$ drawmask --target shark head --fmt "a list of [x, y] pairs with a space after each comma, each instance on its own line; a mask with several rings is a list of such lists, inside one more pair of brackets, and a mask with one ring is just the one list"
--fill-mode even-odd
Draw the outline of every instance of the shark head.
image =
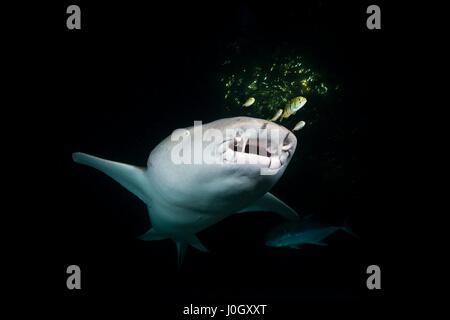
[[[156, 187], [162, 196], [167, 198], [172, 203], [207, 211], [221, 211], [238, 210], [265, 194], [282, 176], [296, 149], [297, 140], [294, 134], [284, 127], [266, 120], [247, 117], [233, 117], [219, 120], [206, 124], [175, 130], [172, 135], [161, 142], [152, 152], [148, 161], [148, 169], [151, 175], [151, 180], [156, 182]], [[186, 199], [191, 199], [187, 204]]]

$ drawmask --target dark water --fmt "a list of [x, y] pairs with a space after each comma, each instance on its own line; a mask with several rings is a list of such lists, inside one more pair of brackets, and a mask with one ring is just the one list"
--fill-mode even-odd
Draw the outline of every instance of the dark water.
[[[346, 7], [327, 2], [286, 4], [212, 5], [119, 5], [97, 6], [82, 2], [82, 31], [72, 33], [65, 29], [65, 16], [55, 16], [65, 11], [66, 5], [46, 8], [48, 17], [36, 39], [36, 70], [38, 91], [29, 122], [39, 142], [31, 146], [39, 155], [37, 160], [50, 169], [40, 171], [46, 183], [39, 192], [41, 223], [45, 224], [35, 253], [46, 269], [46, 287], [54, 299], [81, 304], [132, 300], [147, 306], [150, 313], [167, 308], [168, 317], [177, 318], [185, 304], [264, 303], [271, 305], [271, 315], [295, 312], [301, 307], [326, 305], [335, 306], [369, 306], [382, 300], [383, 295], [366, 289], [366, 267], [372, 264], [385, 265], [383, 227], [373, 195], [376, 189], [369, 181], [371, 158], [366, 142], [369, 134], [368, 117], [377, 103], [374, 92], [378, 92], [383, 74], [379, 45], [383, 34], [371, 34], [365, 27], [365, 4]], [[301, 251], [264, 247], [265, 239], [270, 227], [282, 221], [278, 216], [268, 213], [254, 213], [233, 216], [200, 233], [199, 237], [212, 253], [205, 254], [193, 249], [189, 250], [181, 272], [176, 273], [176, 249], [171, 241], [145, 243], [135, 239], [150, 227], [145, 206], [130, 193], [101, 173], [72, 163], [71, 152], [81, 151], [121, 162], [144, 166], [151, 149], [176, 128], [192, 125], [194, 119], [207, 122], [221, 118], [246, 114], [240, 108], [227, 109], [221, 79], [223, 61], [231, 57], [232, 63], [251, 66], [265, 63], [276, 54], [286, 55], [299, 52], [322, 80], [340, 88], [310, 99], [303, 109], [306, 127], [298, 133], [299, 147], [287, 170], [272, 192], [299, 212], [311, 214], [330, 223], [340, 224], [348, 215], [353, 231], [361, 237], [358, 241], [341, 232], [331, 236], [328, 247], [311, 248]], [[65, 287], [65, 268], [71, 264], [79, 264], [83, 274], [83, 290], [70, 293]], [[240, 52], [232, 52], [233, 45], [239, 45]], [[308, 126], [308, 119], [313, 119], [315, 124]]]

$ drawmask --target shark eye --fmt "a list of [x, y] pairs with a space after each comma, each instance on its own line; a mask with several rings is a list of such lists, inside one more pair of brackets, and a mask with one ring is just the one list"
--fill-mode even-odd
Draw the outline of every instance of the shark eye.
[[184, 134], [185, 136], [189, 136], [190, 134], [189, 130], [186, 130]]

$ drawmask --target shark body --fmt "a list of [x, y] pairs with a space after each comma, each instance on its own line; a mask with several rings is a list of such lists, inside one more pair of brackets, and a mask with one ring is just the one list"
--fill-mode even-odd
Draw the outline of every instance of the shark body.
[[282, 223], [273, 229], [266, 242], [266, 245], [272, 247], [287, 247], [295, 249], [299, 249], [305, 245], [312, 245], [327, 246], [327, 244], [324, 240], [339, 230], [342, 230], [355, 237], [359, 238], [349, 229], [347, 220], [342, 226], [336, 226], [312, 220], [309, 216], [308, 218], [302, 220]]
[[[74, 161], [97, 169], [111, 177], [143, 201], [147, 206], [152, 228], [139, 238], [143, 240], [155, 240], [172, 239], [176, 244], [178, 252], [178, 261], [180, 266], [188, 244], [202, 251], [208, 251], [195, 234], [237, 212], [256, 211], [271, 211], [291, 220], [297, 220], [299, 214], [267, 191], [277, 182], [284, 172], [295, 151], [297, 142], [295, 135], [287, 129], [267, 120], [245, 117], [236, 117], [218, 120], [201, 126], [203, 132], [213, 129], [223, 135], [200, 147], [201, 151], [212, 159], [221, 160], [214, 163], [174, 163], [174, 152], [179, 145], [179, 141], [174, 141], [173, 134], [186, 137], [195, 136], [196, 127], [178, 129], [154, 148], [147, 161], [147, 169], [103, 159], [79, 152], [73, 154]], [[263, 146], [259, 137], [254, 135], [255, 130], [266, 130], [267, 138]], [[195, 157], [196, 144], [187, 145], [192, 152], [191, 158]], [[243, 161], [248, 159], [259, 160], [256, 164]], [[269, 174], [261, 175], [261, 169], [271, 172]], [[252, 150], [264, 151], [262, 156]]]

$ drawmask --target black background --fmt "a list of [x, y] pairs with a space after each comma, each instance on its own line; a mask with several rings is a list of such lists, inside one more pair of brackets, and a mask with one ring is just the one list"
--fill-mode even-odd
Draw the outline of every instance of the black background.
[[[28, 69], [22, 81], [32, 89], [16, 98], [27, 107], [17, 110], [17, 117], [27, 114], [21, 121], [27, 132], [17, 153], [26, 150], [25, 169], [33, 172], [32, 193], [16, 201], [17, 207], [30, 216], [23, 228], [26, 253], [17, 254], [23, 268], [39, 261], [39, 290], [45, 293], [46, 301], [77, 310], [96, 305], [102, 311], [124, 308], [147, 310], [149, 316], [163, 313], [169, 318], [182, 317], [182, 307], [191, 303], [201, 305], [250, 304], [269, 304], [267, 317], [299, 315], [301, 311], [355, 313], [362, 307], [368, 310], [383, 308], [391, 293], [394, 267], [390, 256], [389, 223], [394, 207], [389, 207], [392, 188], [385, 179], [390, 168], [385, 165], [384, 156], [388, 151], [388, 135], [379, 129], [380, 92], [385, 100], [392, 92], [390, 69], [398, 60], [393, 49], [399, 38], [394, 32], [393, 12], [382, 2], [382, 30], [367, 30], [365, 10], [370, 3], [299, 2], [291, 3], [208, 4], [176, 3], [143, 4], [111, 3], [95, 4], [79, 1], [82, 12], [82, 30], [67, 30], [65, 10], [70, 3], [41, 5], [31, 13], [39, 12], [22, 60]], [[211, 252], [207, 255], [191, 248], [180, 273], [176, 273], [176, 247], [169, 241], [146, 243], [134, 239], [149, 228], [145, 205], [101, 173], [73, 164], [71, 152], [80, 151], [119, 161], [143, 166], [151, 149], [175, 128], [188, 125], [198, 119], [208, 122], [224, 116], [234, 116], [213, 105], [217, 96], [217, 67], [223, 61], [228, 43], [237, 39], [245, 43], [243, 55], [256, 56], [284, 42], [315, 57], [317, 64], [346, 85], [340, 112], [332, 115], [331, 120], [359, 129], [357, 137], [346, 132], [338, 147], [343, 148], [342, 159], [357, 158], [351, 163], [358, 171], [358, 184], [350, 186], [346, 175], [341, 177], [331, 185], [318, 182], [318, 171], [323, 170], [303, 158], [290, 164], [305, 169], [289, 169], [272, 192], [298, 210], [316, 214], [338, 223], [346, 216], [351, 216], [352, 229], [362, 238], [356, 241], [342, 234], [333, 236], [332, 246], [295, 252], [289, 249], [274, 250], [264, 247], [264, 237], [271, 226], [281, 221], [276, 215], [257, 213], [231, 217], [198, 235]], [[66, 267], [71, 264], [80, 265], [82, 272], [82, 291], [69, 291], [66, 287]], [[382, 272], [382, 291], [369, 291], [366, 287], [366, 267], [372, 264], [380, 265]], [[324, 132], [313, 141], [319, 150], [330, 148]], [[315, 153], [312, 146], [304, 152]]]

